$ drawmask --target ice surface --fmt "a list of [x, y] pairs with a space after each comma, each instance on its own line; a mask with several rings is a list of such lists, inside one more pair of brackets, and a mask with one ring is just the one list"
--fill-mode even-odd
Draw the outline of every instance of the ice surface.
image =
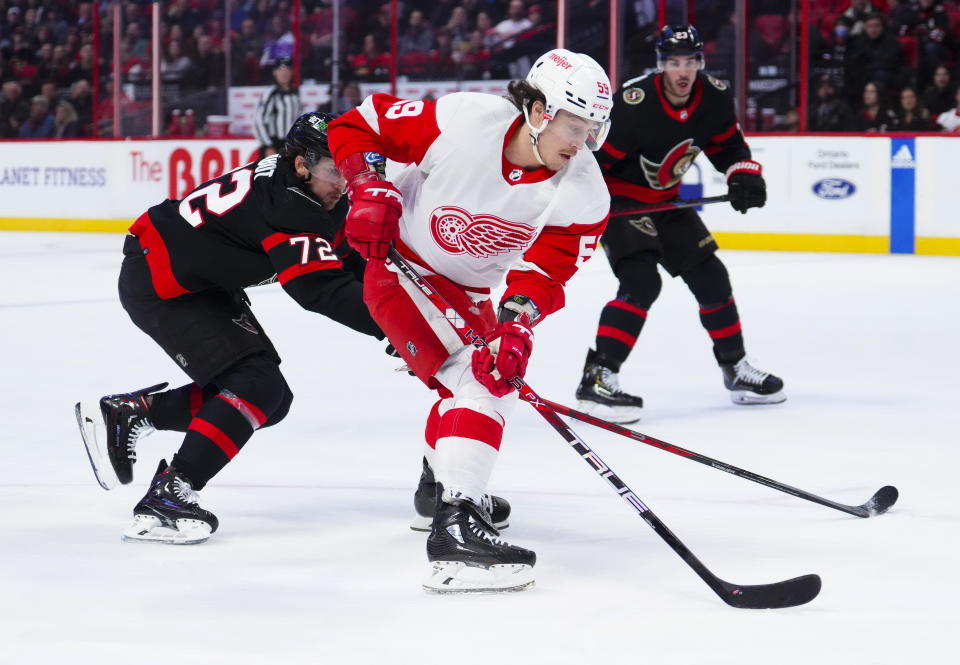
[[[816, 571], [824, 578], [823, 593], [809, 605], [789, 610], [739, 611], [725, 606], [527, 405], [518, 403], [491, 486], [515, 505], [507, 538], [538, 551], [536, 589], [506, 596], [434, 597], [419, 590], [427, 571], [423, 535], [408, 530], [413, 490], [419, 473], [422, 421], [432, 397], [374, 342], [297, 307], [277, 286], [252, 289], [253, 307], [285, 359], [282, 368], [296, 396], [290, 416], [279, 426], [258, 432], [240, 456], [202, 493], [203, 504], [219, 515], [222, 529], [201, 547], [125, 545], [119, 537], [158, 459], [176, 451], [179, 435], [162, 431], [141, 442], [135, 484], [106, 493], [93, 480], [73, 416], [74, 401], [184, 378], [170, 360], [130, 323], [115, 297], [122, 239], [118, 236], [0, 233], [0, 326], [3, 354], [0, 388], [0, 665], [80, 664], [415, 663], [596, 663], [601, 659], [668, 664], [939, 664], [955, 662], [960, 524], [955, 494], [960, 463], [959, 309], [960, 261], [935, 257], [726, 252], [750, 354], [759, 366], [783, 375], [790, 400], [776, 407], [741, 407], [730, 405], [691, 297], [680, 280], [667, 280], [639, 344], [620, 377], [624, 388], [642, 394], [648, 407], [638, 430], [844, 503], [860, 504], [886, 483], [898, 486], [902, 498], [888, 515], [864, 520], [809, 503], [579, 423], [578, 432], [717, 575], [740, 584], [770, 582]], [[540, 325], [528, 379], [542, 395], [569, 404], [602, 306], [615, 290], [605, 259], [597, 257], [570, 284], [567, 309]]]

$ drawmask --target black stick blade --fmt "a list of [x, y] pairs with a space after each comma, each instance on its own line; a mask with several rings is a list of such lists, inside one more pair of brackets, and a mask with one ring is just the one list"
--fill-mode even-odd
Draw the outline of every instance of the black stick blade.
[[899, 497], [899, 493], [896, 487], [892, 486], [884, 486], [873, 495], [873, 497], [860, 507], [867, 511], [867, 516], [875, 516], [885, 513], [889, 508], [895, 504]]
[[757, 609], [774, 609], [798, 606], [809, 602], [817, 596], [821, 588], [821, 578], [815, 574], [809, 574], [796, 578], [771, 584], [739, 586], [720, 580], [720, 589], [715, 589], [722, 599], [729, 605], [736, 608]]

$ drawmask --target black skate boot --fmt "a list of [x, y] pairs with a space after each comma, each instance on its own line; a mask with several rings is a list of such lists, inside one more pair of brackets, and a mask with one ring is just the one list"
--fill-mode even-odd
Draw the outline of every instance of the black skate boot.
[[643, 402], [642, 398], [623, 392], [620, 388], [618, 378], [618, 363], [601, 353], [589, 348], [581, 382], [576, 392], [576, 396], [580, 410], [610, 422], [625, 424], [635, 422], [640, 419]]
[[437, 508], [433, 521], [433, 527], [427, 541], [428, 559], [433, 565], [430, 577], [422, 585], [426, 591], [436, 593], [488, 593], [520, 591], [532, 587], [534, 582], [532, 569], [536, 561], [536, 555], [532, 551], [511, 545], [501, 540], [486, 511], [466, 497], [445, 494], [442, 485], [437, 483]]
[[130, 542], [151, 542], [171, 544], [196, 544], [206, 541], [218, 527], [218, 520], [216, 516], [198, 505], [198, 494], [192, 488], [191, 481], [161, 459], [156, 473], [145, 496], [134, 508], [134, 522], [123, 532], [122, 540]]
[[[417, 514], [412, 523], [410, 528], [415, 531], [427, 532], [431, 530], [432, 521], [436, 508], [436, 484], [433, 472], [424, 456], [422, 464], [423, 468], [418, 487], [414, 496], [414, 506]], [[503, 498], [496, 496], [484, 494], [481, 501], [483, 509], [490, 513], [495, 529], [502, 530], [509, 526], [508, 520], [511, 510], [510, 504]]]
[[721, 363], [725, 386], [730, 392], [732, 402], [740, 405], [771, 404], [780, 403], [786, 400], [787, 396], [783, 392], [783, 382], [781, 378], [755, 368], [744, 357], [735, 363]]
[[76, 404], [75, 412], [86, 449], [97, 480], [104, 489], [109, 490], [119, 484], [129, 484], [133, 478], [133, 465], [136, 459], [136, 445], [139, 439], [154, 431], [149, 415], [149, 410], [145, 399], [147, 395], [165, 389], [168, 384], [162, 383], [147, 388], [129, 393], [104, 396], [99, 400], [99, 414], [96, 406], [82, 402]]

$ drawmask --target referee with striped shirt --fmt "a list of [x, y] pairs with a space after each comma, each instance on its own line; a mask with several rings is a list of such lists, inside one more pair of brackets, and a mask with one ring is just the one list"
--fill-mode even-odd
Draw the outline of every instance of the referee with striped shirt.
[[297, 88], [293, 84], [292, 60], [284, 57], [277, 60], [274, 66], [273, 75], [276, 85], [266, 92], [261, 98], [256, 109], [254, 119], [254, 133], [260, 145], [260, 158], [277, 153], [283, 144], [283, 139], [303, 110]]

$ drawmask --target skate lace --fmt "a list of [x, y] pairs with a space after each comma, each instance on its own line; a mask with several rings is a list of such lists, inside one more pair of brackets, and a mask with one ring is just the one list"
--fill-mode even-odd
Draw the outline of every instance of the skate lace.
[[746, 383], [758, 386], [762, 385], [764, 381], [770, 374], [754, 367], [745, 358], [737, 364], [736, 369], [737, 379]]
[[508, 543], [494, 536], [480, 525], [472, 516], [469, 521], [469, 528], [472, 533], [481, 540], [499, 547], [508, 546]]
[[174, 492], [178, 498], [186, 503], [195, 504], [199, 503], [198, 493], [192, 489], [190, 483], [178, 477], [174, 477]]
[[135, 462], [137, 458], [135, 449], [138, 440], [142, 437], [156, 430], [150, 422], [145, 419], [137, 419], [128, 431], [126, 449], [127, 447], [127, 457]]
[[608, 368], [602, 367], [600, 369], [600, 383], [611, 393], [615, 395], [621, 395], [623, 392], [619, 385], [618, 374]]

